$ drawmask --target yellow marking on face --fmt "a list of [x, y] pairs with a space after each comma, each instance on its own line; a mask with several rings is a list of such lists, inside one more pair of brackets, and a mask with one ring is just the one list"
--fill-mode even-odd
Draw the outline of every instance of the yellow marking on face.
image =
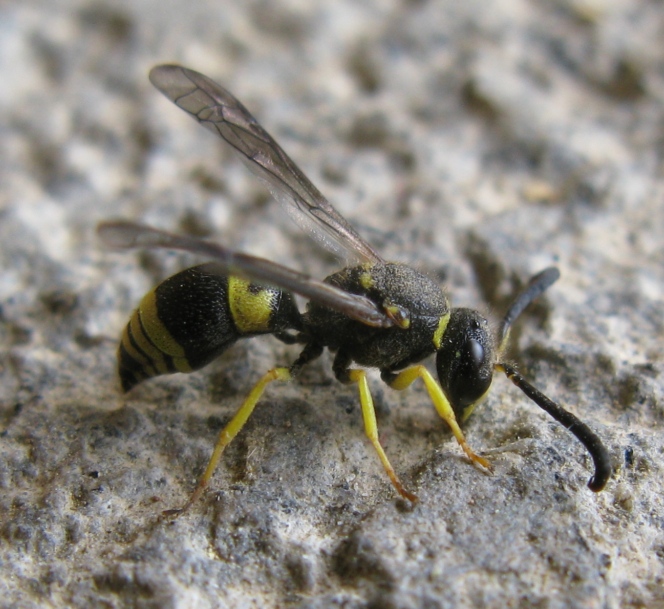
[[472, 413], [477, 405], [484, 401], [488, 395], [491, 388], [491, 383], [484, 394], [474, 402], [464, 408], [462, 413], [461, 422], [465, 422], [469, 417]]
[[249, 333], [270, 331], [270, 318], [273, 311], [274, 293], [262, 288], [252, 291], [250, 287], [250, 281], [230, 276], [228, 280], [228, 301], [234, 324], [240, 333]]
[[439, 322], [437, 328], [434, 333], [433, 338], [433, 343], [436, 349], [436, 350], [440, 349], [442, 342], [443, 337], [450, 319], [450, 314], [449, 312], [444, 315], [440, 317]]

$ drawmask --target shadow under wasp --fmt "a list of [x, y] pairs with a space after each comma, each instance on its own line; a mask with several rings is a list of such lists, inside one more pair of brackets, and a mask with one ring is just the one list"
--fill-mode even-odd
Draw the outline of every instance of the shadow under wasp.
[[[174, 515], [185, 511], [204, 493], [223, 451], [245, 424], [269, 383], [294, 380], [304, 365], [320, 356], [325, 348], [334, 353], [333, 372], [340, 383], [357, 383], [365, 430], [398, 494], [414, 503], [418, 497], [403, 486], [380, 444], [373, 402], [365, 368], [379, 368], [382, 380], [393, 389], [402, 390], [421, 378], [438, 413], [447, 424], [470, 461], [489, 471], [491, 463], [471, 450], [459, 426], [489, 391], [494, 370], [502, 371], [526, 395], [570, 431], [585, 446], [594, 461], [595, 471], [587, 486], [596, 493], [604, 488], [611, 474], [610, 456], [598, 436], [584, 423], [533, 387], [504, 357], [512, 324], [527, 306], [559, 278], [558, 268], [548, 268], [533, 277], [510, 306], [495, 337], [481, 313], [467, 308], [451, 308], [441, 288], [428, 277], [406, 265], [387, 262], [340, 215], [267, 132], [232, 94], [200, 73], [176, 65], [161, 65], [150, 70], [150, 82], [174, 103], [228, 143], [302, 227], [327, 248], [352, 260], [352, 264], [320, 281], [270, 261], [234, 251], [205, 240], [172, 234], [132, 222], [120, 221], [102, 223], [97, 230], [107, 245], [124, 248], [163, 248], [189, 251], [213, 261], [189, 268], [163, 281], [144, 297], [122, 334], [118, 355], [120, 380], [125, 393], [146, 379], [163, 374], [194, 371], [206, 365], [239, 339], [267, 333], [288, 344], [303, 344], [300, 354], [289, 367], [273, 367], [258, 381], [229, 423], [221, 430], [211, 458], [192, 495], [182, 508], [166, 512]], [[420, 361], [435, 353], [438, 382]], [[309, 299], [305, 313], [298, 311], [293, 292]]]

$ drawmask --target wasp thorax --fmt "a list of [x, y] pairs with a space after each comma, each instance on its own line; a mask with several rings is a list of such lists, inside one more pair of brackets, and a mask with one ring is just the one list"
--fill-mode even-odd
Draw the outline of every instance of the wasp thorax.
[[494, 362], [494, 349], [488, 322], [475, 310], [464, 308], [453, 309], [439, 349], [437, 353], [436, 365], [440, 383], [454, 410], [457, 418], [461, 421], [468, 417], [473, 407], [484, 395], [491, 385]]

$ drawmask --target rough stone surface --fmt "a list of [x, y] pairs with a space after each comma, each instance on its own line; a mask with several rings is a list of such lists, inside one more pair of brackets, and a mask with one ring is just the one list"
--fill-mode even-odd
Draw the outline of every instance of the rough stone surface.
[[[576, 607], [609, 609], [664, 606], [664, 399], [664, 8], [661, 2], [609, 0], [411, 2], [300, 0], [89, 2], [4, 3], [0, 9], [0, 452], [0, 607], [321, 608]], [[515, 327], [512, 356], [537, 386], [591, 424], [610, 448], [616, 473], [602, 494], [587, 490], [591, 461], [576, 441], [502, 378], [465, 427], [470, 444], [493, 460], [495, 475], [485, 475], [467, 462], [420, 387], [393, 393], [371, 375], [382, 440], [399, 474], [422, 500], [412, 509], [397, 498], [365, 437], [355, 389], [334, 382], [327, 355], [306, 370], [299, 383], [271, 388], [241, 435], [225, 454], [210, 491], [186, 516], [169, 523], [159, 513], [184, 501], [205, 464], [217, 433], [258, 377], [271, 366], [291, 362], [298, 350], [266, 337], [238, 345], [201, 373], [152, 380], [122, 398], [115, 375], [116, 339], [143, 292], [195, 259], [166, 252], [120, 253], [105, 251], [93, 232], [100, 219], [121, 216], [208, 237], [323, 278], [337, 263], [288, 222], [257, 181], [218, 142], [150, 87], [146, 72], [155, 64], [174, 60], [218, 79], [244, 101], [342, 212], [387, 258], [411, 263], [447, 285], [453, 301], [499, 315], [529, 275], [552, 263], [560, 266], [562, 278]]]

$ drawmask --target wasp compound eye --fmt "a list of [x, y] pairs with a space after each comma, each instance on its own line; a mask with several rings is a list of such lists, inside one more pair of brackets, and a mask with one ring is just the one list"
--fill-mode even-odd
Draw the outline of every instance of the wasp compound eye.
[[437, 354], [436, 365], [440, 383], [452, 406], [458, 419], [462, 421], [468, 417], [473, 407], [484, 395], [491, 385], [494, 361], [494, 348], [487, 321], [476, 311], [465, 308], [456, 308], [452, 310], [449, 322]]

